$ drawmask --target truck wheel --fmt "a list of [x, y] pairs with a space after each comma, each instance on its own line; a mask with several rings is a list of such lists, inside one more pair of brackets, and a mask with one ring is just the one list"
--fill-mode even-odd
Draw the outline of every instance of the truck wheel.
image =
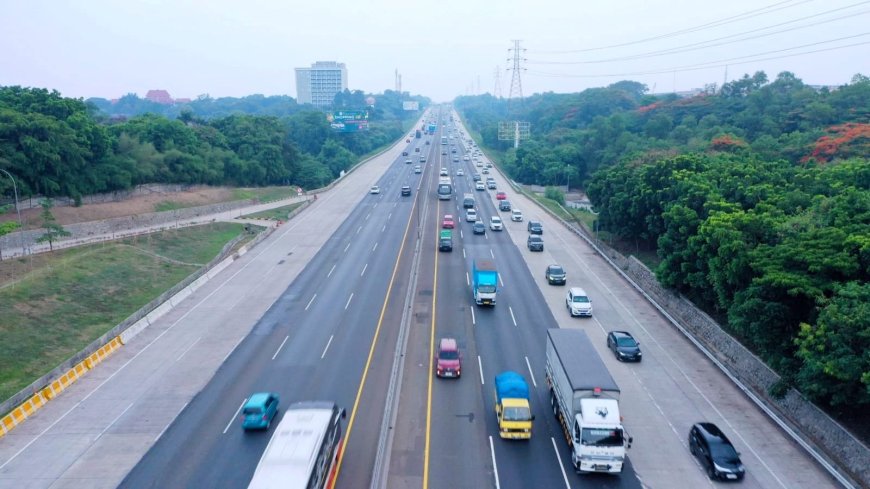
[[551, 392], [551, 404], [553, 411], [554, 416], [558, 418], [558, 407], [556, 399], [554, 393]]

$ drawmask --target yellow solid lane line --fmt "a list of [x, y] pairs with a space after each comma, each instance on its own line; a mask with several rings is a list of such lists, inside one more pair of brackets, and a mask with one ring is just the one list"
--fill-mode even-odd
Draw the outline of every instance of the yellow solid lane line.
[[368, 355], [352, 410], [345, 437], [336, 466], [336, 472], [329, 489], [334, 489], [339, 477], [345, 451], [349, 442], [362, 393], [364, 389], [370, 365], [386, 311], [393, 286], [399, 266], [407, 237], [415, 214], [414, 212], [418, 202], [419, 196], [415, 200], [410, 213], [398, 255], [393, 270], [386, 295], [384, 300], [374, 336], [373, 337]]
[[[437, 242], [435, 248], [435, 254], [433, 280], [433, 290], [431, 310], [429, 361], [426, 416], [424, 456], [423, 479], [423, 489], [428, 489], [430, 441], [431, 413], [434, 358], [434, 345], [436, 317], [438, 266], [439, 252]], [[441, 214], [440, 199], [438, 203], [435, 221], [435, 231], [434, 235], [437, 239], [438, 235], [439, 217]]]

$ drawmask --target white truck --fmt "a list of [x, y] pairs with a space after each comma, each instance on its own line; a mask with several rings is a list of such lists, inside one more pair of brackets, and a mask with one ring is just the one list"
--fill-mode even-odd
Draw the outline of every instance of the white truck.
[[631, 447], [632, 438], [627, 436], [623, 427], [618, 405], [620, 390], [583, 330], [549, 329], [546, 350], [546, 375], [554, 414], [560, 422], [571, 451], [571, 460], [577, 474], [593, 472], [618, 474], [622, 472], [626, 449]]

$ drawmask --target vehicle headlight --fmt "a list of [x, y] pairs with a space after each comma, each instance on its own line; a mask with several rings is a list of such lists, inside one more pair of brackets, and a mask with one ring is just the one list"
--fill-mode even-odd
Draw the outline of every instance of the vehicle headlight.
[[730, 473], [733, 471], [732, 470], [725, 468], [714, 463], [714, 468], [717, 473]]

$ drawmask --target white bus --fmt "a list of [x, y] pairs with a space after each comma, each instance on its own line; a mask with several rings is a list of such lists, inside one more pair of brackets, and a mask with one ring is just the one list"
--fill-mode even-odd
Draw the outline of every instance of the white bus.
[[437, 191], [438, 198], [441, 200], [449, 200], [453, 195], [453, 186], [451, 181], [449, 177], [442, 176], [439, 180]]
[[331, 487], [335, 466], [341, 447], [341, 419], [346, 416], [345, 411], [332, 402], [324, 401], [296, 402], [287, 408], [260, 460], [250, 483], [247, 489], [319, 489]]

